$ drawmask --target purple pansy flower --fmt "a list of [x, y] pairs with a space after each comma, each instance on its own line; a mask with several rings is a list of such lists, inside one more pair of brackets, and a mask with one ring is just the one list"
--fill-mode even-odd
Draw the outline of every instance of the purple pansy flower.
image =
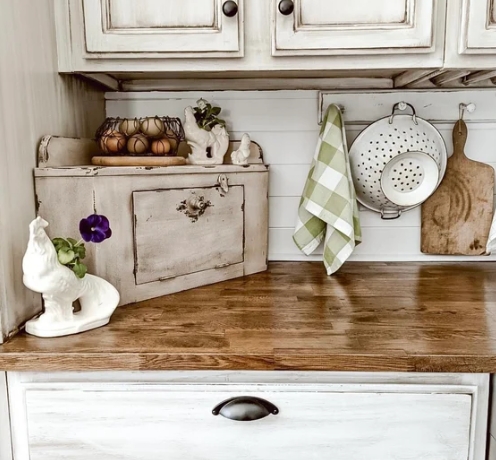
[[110, 237], [112, 234], [108, 218], [102, 215], [92, 214], [86, 218], [81, 220], [79, 226], [80, 233], [84, 241], [88, 242], [99, 243]]

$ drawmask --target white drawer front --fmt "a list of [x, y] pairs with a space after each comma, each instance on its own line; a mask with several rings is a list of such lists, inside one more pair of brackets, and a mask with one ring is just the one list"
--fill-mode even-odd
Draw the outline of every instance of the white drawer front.
[[[423, 386], [421, 390], [411, 385], [372, 386], [347, 385], [344, 393], [342, 385], [128, 385], [111, 384], [78, 386], [66, 384], [58, 388], [26, 390], [27, 428], [29, 435], [29, 452], [31, 460], [85, 459], [168, 460], [299, 460], [303, 459], [366, 460], [412, 459], [435, 460], [466, 460], [469, 456], [472, 395], [439, 393], [439, 387]], [[241, 395], [258, 396], [275, 404], [280, 412], [255, 421], [241, 422], [211, 415], [213, 407], [225, 399]]]

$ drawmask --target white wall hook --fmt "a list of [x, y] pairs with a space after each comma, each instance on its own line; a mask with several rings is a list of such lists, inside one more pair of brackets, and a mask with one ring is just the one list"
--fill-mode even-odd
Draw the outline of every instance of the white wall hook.
[[460, 103], [459, 106], [459, 119], [462, 120], [465, 112], [466, 111], [469, 113], [473, 113], [476, 109], [476, 105], [473, 103], [466, 104], [464, 103]]

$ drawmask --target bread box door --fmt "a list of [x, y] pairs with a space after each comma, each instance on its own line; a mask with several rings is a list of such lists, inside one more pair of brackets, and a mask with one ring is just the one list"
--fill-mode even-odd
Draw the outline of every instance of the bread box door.
[[135, 277], [138, 285], [222, 267], [243, 262], [244, 258], [244, 186], [231, 186], [226, 194], [220, 187], [157, 190], [133, 192], [134, 222]]

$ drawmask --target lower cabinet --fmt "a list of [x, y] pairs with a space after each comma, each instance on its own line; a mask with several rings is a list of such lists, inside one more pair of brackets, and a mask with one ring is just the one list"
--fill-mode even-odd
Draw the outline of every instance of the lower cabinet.
[[215, 459], [292, 460], [311, 459], [356, 460], [422, 459], [427, 460], [482, 460], [485, 456], [489, 375], [433, 374], [250, 372], [145, 372], [133, 373], [111, 372], [102, 373], [9, 373], [8, 379], [13, 437], [14, 460], [56, 460], [61, 459], [192, 460]]

